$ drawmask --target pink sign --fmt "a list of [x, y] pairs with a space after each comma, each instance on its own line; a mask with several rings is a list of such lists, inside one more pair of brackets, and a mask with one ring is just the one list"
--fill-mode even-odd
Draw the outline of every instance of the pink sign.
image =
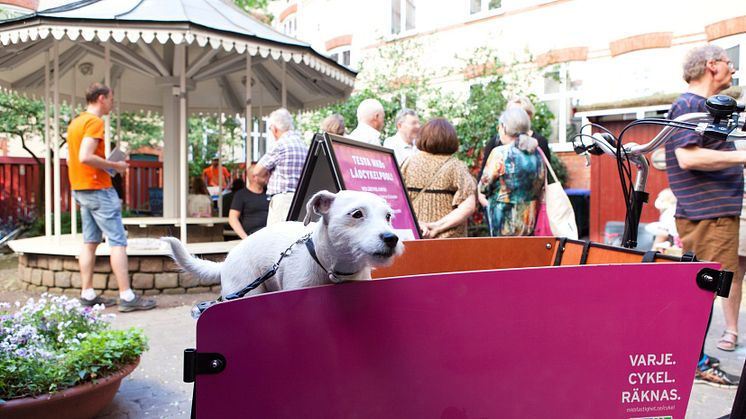
[[388, 201], [394, 212], [393, 226], [402, 240], [411, 240], [420, 238], [407, 196], [406, 189], [402, 182], [395, 159], [392, 153], [335, 142], [332, 142], [334, 151], [341, 175], [343, 177], [345, 189], [352, 190], [370, 192], [380, 196]]
[[694, 277], [701, 268], [718, 266], [711, 263], [650, 263], [527, 268], [426, 275], [350, 283], [259, 295], [216, 305], [205, 312], [197, 322], [197, 351], [223, 353], [227, 368], [219, 374], [196, 376], [197, 417], [338, 418], [675, 418], [684, 418], [714, 293], [697, 288]]

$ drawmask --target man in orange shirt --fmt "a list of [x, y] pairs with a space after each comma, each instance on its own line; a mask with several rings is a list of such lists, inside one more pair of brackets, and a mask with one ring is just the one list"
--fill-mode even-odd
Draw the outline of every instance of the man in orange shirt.
[[121, 218], [121, 203], [116, 192], [112, 186], [111, 176], [108, 171], [124, 173], [129, 164], [123, 161], [110, 161], [105, 158], [104, 122], [101, 117], [109, 114], [113, 106], [113, 94], [110, 88], [99, 83], [94, 83], [86, 91], [87, 109], [70, 122], [67, 133], [67, 142], [69, 151], [68, 164], [69, 178], [74, 197], [81, 209], [84, 244], [79, 260], [81, 279], [81, 304], [85, 306], [100, 304], [107, 306], [115, 304], [116, 300], [96, 295], [92, 285], [96, 249], [102, 239], [102, 233], [106, 235], [110, 249], [110, 261], [119, 289], [119, 311], [123, 312], [152, 309], [157, 305], [154, 300], [135, 295], [130, 286], [126, 248], [127, 240]]
[[[204, 169], [202, 174], [205, 181], [205, 183], [208, 187], [215, 186], [220, 186], [219, 179], [219, 175], [221, 172], [219, 169], [219, 158], [213, 158], [211, 165]], [[223, 175], [222, 186], [223, 188], [227, 187], [231, 182], [230, 178], [230, 174], [224, 165], [221, 170]]]

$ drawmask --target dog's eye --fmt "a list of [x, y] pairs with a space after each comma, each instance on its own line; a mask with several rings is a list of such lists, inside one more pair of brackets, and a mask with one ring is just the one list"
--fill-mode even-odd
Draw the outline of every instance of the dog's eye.
[[386, 221], [389, 222], [390, 222], [392, 217], [391, 213], [387, 213], [386, 216]]
[[355, 210], [351, 215], [352, 217], [358, 219], [363, 217], [363, 212], [360, 210]]

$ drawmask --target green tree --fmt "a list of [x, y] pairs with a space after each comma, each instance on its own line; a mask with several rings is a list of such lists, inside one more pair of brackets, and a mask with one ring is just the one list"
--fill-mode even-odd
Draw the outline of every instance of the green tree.
[[35, 137], [44, 138], [44, 105], [41, 101], [30, 99], [26, 97], [18, 95], [5, 93], [0, 93], [0, 132], [6, 133], [16, 138], [20, 139], [22, 147], [39, 165], [43, 167], [42, 161], [28, 146], [28, 142]]
[[406, 39], [400, 41], [388, 43], [376, 50], [376, 54], [360, 65], [358, 81], [361, 88], [350, 96], [349, 100], [322, 108], [314, 112], [299, 115], [299, 127], [302, 132], [318, 132], [320, 123], [325, 117], [335, 113], [342, 114], [348, 132], [357, 126], [356, 110], [359, 103], [368, 98], [378, 99], [383, 105], [385, 113], [385, 125], [382, 131], [382, 137], [388, 137], [396, 133], [395, 116], [403, 107], [412, 108], [424, 112], [423, 116], [429, 115], [431, 108], [438, 114], [441, 108], [432, 108], [442, 97], [439, 90], [432, 87], [431, 81], [434, 75], [432, 70], [424, 69], [417, 64], [423, 52], [423, 45], [415, 40]]
[[[22, 148], [34, 159], [39, 169], [40, 176], [42, 180], [45, 174], [44, 163], [41, 159], [46, 156], [37, 156], [29, 147], [29, 141], [38, 138], [44, 141], [44, 104], [40, 101], [16, 94], [0, 92], [0, 133], [7, 133], [11, 139], [16, 138], [20, 140]], [[69, 107], [61, 106], [59, 122], [60, 128], [60, 146], [65, 143], [65, 128], [68, 122]], [[44, 212], [44, 184], [39, 182], [36, 193], [38, 198], [39, 208], [35, 208], [38, 214]], [[50, 136], [52, 123], [50, 119]]]
[[[150, 112], [141, 111], [139, 112], [122, 112], [118, 114], [114, 113], [111, 116], [111, 124], [114, 128], [118, 122], [120, 124], [122, 136], [121, 141], [127, 144], [129, 150], [135, 150], [143, 146], [156, 147], [163, 147], [163, 120], [160, 115]], [[121, 117], [121, 121], [116, 120]]]
[[[202, 114], [197, 116], [193, 116], [188, 119], [188, 140], [192, 158], [189, 163], [189, 172], [190, 176], [200, 176], [203, 169], [209, 165], [213, 157], [217, 156], [221, 133], [219, 122], [219, 115], [207, 114]], [[222, 136], [222, 143], [224, 147], [232, 147], [243, 143], [243, 139], [241, 129], [241, 120], [237, 118], [226, 115], [223, 121]], [[223, 156], [222, 165], [226, 167], [229, 171], [235, 167], [236, 163], [228, 159]]]
[[246, 11], [249, 12], [253, 10], [257, 10], [266, 11], [269, 1], [270, 0], [234, 0], [234, 2], [237, 6]]

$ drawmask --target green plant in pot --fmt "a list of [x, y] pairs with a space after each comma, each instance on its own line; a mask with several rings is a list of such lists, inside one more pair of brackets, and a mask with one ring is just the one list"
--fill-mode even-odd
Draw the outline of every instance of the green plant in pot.
[[[47, 294], [43, 294], [38, 300], [30, 299], [24, 304], [0, 303], [0, 417], [45, 417], [39, 413], [28, 413], [29, 406], [33, 405], [57, 419], [94, 416], [86, 412], [105, 407], [115, 395], [122, 378], [134, 370], [142, 353], [147, 349], [147, 339], [141, 329], [111, 330], [110, 322], [114, 315], [103, 313], [104, 306], [82, 307], [77, 299]], [[92, 393], [96, 407], [87, 407], [80, 393]], [[74, 403], [65, 406], [60, 403], [65, 401]], [[105, 389], [108, 396], [100, 394]]]

